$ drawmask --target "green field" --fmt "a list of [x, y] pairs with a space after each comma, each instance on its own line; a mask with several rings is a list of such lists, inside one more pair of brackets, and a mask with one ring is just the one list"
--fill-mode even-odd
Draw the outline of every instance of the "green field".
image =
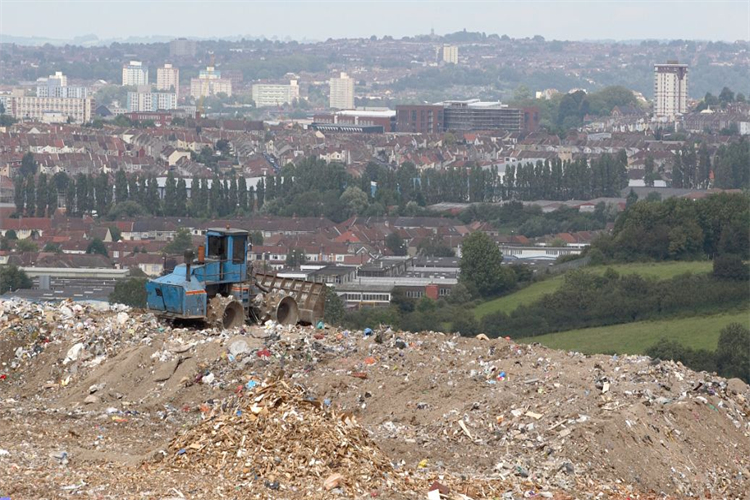
[[685, 346], [698, 349], [716, 350], [720, 330], [728, 324], [734, 322], [750, 326], [750, 309], [740, 309], [717, 314], [667, 320], [646, 321], [602, 327], [574, 330], [518, 339], [518, 341], [527, 343], [538, 342], [550, 348], [579, 351], [587, 354], [598, 353], [612, 353], [643, 354], [647, 348], [664, 338], [676, 341]]
[[[609, 266], [621, 274], [639, 274], [643, 276], [651, 276], [660, 279], [665, 279], [688, 272], [697, 273], [709, 272], [712, 268], [712, 261], [699, 261], [695, 262], [674, 262], [652, 263], [620, 264], [607, 266], [585, 267], [585, 271], [603, 274]], [[553, 278], [531, 284], [531, 285], [509, 295], [490, 301], [481, 304], [474, 309], [474, 314], [477, 319], [481, 319], [485, 315], [499, 311], [509, 313], [522, 304], [529, 304], [545, 295], [554, 292], [563, 283], [564, 275], [560, 275]]]

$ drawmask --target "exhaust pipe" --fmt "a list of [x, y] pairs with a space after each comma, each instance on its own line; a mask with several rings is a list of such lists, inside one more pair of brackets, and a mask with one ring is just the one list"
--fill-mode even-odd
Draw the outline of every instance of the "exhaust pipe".
[[191, 282], [191, 266], [194, 256], [192, 249], [187, 249], [184, 254], [184, 258], [186, 266], [186, 276], [185, 278], [187, 282]]

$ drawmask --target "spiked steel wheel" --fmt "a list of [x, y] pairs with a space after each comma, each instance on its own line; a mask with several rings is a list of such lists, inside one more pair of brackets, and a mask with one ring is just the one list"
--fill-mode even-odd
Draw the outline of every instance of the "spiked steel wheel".
[[244, 309], [240, 303], [232, 297], [223, 297], [218, 295], [209, 300], [207, 315], [207, 322], [210, 326], [225, 329], [229, 329], [239, 327], [244, 323], [245, 319]]

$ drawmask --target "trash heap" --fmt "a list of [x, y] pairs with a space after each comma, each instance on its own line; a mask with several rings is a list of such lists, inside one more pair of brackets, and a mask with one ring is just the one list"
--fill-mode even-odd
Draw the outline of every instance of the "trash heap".
[[123, 307], [66, 302], [37, 304], [16, 299], [0, 303], [0, 498], [59, 498], [62, 492], [98, 498], [332, 497], [424, 498], [430, 489], [442, 498], [579, 498], [746, 498], [750, 487], [750, 387], [742, 381], [691, 370], [678, 363], [633, 355], [583, 355], [505, 339], [465, 338], [439, 332], [401, 332], [378, 324], [361, 331], [327, 326], [247, 325], [231, 330], [187, 328], [161, 321], [152, 314]]
[[308, 396], [302, 387], [289, 385], [281, 379], [252, 388], [246, 395], [226, 400], [211, 416], [195, 427], [178, 436], [171, 442], [165, 464], [228, 479], [238, 489], [256, 493], [265, 491], [267, 497], [286, 498], [323, 498], [334, 494], [350, 496], [404, 489], [403, 481], [395, 475], [390, 462], [352, 415], [337, 412], [325, 404]]

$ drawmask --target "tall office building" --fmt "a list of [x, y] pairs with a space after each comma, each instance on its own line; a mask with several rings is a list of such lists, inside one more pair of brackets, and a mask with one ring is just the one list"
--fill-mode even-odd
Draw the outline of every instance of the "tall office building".
[[454, 64], [458, 64], [458, 47], [450, 45], [445, 45], [438, 49], [439, 55], [438, 59], [446, 63]]
[[329, 107], [337, 109], [355, 109], [354, 96], [354, 79], [349, 77], [346, 73], [342, 72], [338, 78], [335, 77], [330, 79], [329, 84], [330, 89], [329, 102]]
[[255, 102], [256, 107], [280, 106], [286, 104], [291, 104], [295, 99], [299, 99], [299, 87], [296, 80], [291, 80], [289, 84], [254, 84], [252, 87], [252, 97]]
[[122, 71], [122, 86], [131, 86], [148, 85], [148, 68], [143, 66], [142, 62], [138, 61], [130, 61], [129, 64], [124, 65]]
[[655, 108], [654, 112], [657, 117], [663, 117], [672, 118], [680, 114], [687, 113], [688, 76], [688, 68], [687, 64], [680, 64], [676, 61], [670, 61], [665, 64], [655, 64], [654, 96], [655, 100]]
[[162, 67], [157, 68], [157, 81], [156, 86], [157, 90], [174, 90], [174, 93], [179, 96], [179, 69], [174, 67], [170, 64], [167, 63]]
[[205, 70], [201, 70], [198, 78], [191, 79], [190, 95], [195, 98], [212, 96], [220, 93], [224, 93], [228, 96], [232, 96], [232, 84], [230, 80], [221, 77], [221, 72], [216, 70], [213, 66], [208, 66]]
[[194, 57], [196, 53], [196, 41], [183, 38], [179, 38], [170, 42], [170, 57]]

